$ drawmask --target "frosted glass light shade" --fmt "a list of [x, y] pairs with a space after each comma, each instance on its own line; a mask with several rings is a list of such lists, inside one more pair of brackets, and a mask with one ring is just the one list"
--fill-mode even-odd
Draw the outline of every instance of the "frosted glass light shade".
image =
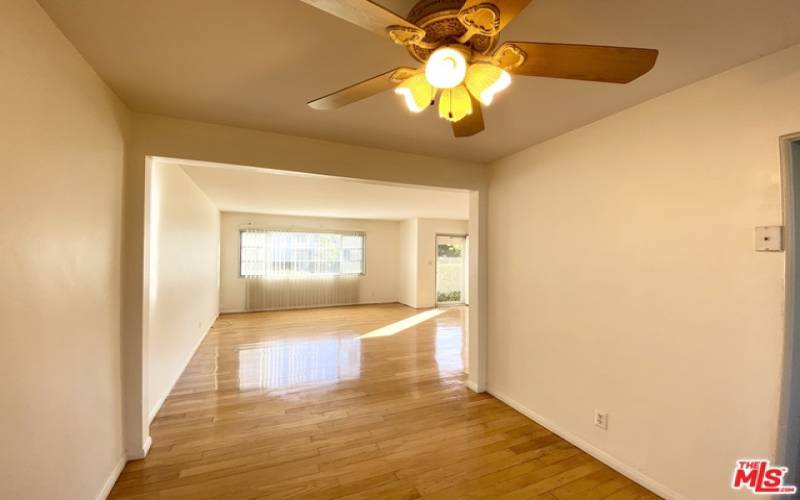
[[468, 90], [464, 85], [460, 85], [454, 88], [442, 91], [439, 101], [439, 116], [449, 121], [454, 122], [458, 121], [473, 112], [472, 100]]
[[465, 80], [465, 84], [469, 91], [482, 103], [487, 105], [491, 104], [495, 95], [508, 87], [511, 82], [511, 76], [504, 70], [498, 67], [488, 63], [477, 63], [470, 66], [466, 74]]
[[436, 90], [430, 85], [423, 74], [417, 74], [405, 80], [395, 88], [395, 93], [404, 97], [405, 104], [409, 110], [414, 113], [420, 112], [430, 105], [431, 101], [434, 99]]

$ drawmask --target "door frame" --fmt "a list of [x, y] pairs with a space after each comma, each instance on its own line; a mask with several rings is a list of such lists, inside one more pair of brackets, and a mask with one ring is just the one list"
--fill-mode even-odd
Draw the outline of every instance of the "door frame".
[[[434, 303], [435, 307], [465, 306], [469, 305], [468, 279], [469, 271], [468, 250], [469, 252], [468, 244], [469, 234], [447, 233], [435, 233], [434, 238]], [[458, 303], [440, 303], [438, 300], [438, 236], [464, 238], [465, 242], [465, 247], [462, 252], [462, 256], [464, 277], [464, 281], [462, 285], [462, 289], [465, 300]]]
[[800, 209], [800, 154], [796, 159], [793, 148], [795, 143], [800, 144], [800, 132], [780, 137], [781, 173], [785, 262], [785, 319], [783, 361], [779, 420], [778, 425], [776, 457], [780, 465], [789, 467], [789, 484], [796, 484], [800, 476], [800, 427], [800, 307], [796, 307], [800, 298], [800, 269], [798, 241], [800, 240], [800, 218], [797, 214]]

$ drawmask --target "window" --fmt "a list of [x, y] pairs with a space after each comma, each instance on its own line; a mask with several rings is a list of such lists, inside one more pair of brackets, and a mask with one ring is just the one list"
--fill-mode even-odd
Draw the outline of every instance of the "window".
[[248, 230], [240, 232], [240, 276], [330, 275], [359, 274], [364, 273], [364, 233], [324, 233]]

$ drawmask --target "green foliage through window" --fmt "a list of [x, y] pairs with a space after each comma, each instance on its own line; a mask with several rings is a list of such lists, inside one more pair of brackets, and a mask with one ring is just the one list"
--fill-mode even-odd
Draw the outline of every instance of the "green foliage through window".
[[452, 291], [450, 292], [438, 292], [437, 297], [437, 302], [441, 303], [450, 302], [462, 302], [461, 297], [461, 291]]
[[445, 244], [439, 244], [438, 247], [438, 253], [437, 251], [439, 257], [461, 257], [462, 253], [462, 249], [453, 245]]

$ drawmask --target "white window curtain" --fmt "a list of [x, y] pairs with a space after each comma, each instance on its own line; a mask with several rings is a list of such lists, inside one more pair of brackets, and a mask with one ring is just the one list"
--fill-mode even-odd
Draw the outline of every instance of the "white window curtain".
[[246, 229], [241, 232], [240, 273], [245, 279], [245, 306], [247, 310], [254, 311], [355, 304], [359, 302], [359, 291], [360, 277], [365, 270], [364, 259], [365, 235], [358, 232], [317, 232], [262, 229]]

